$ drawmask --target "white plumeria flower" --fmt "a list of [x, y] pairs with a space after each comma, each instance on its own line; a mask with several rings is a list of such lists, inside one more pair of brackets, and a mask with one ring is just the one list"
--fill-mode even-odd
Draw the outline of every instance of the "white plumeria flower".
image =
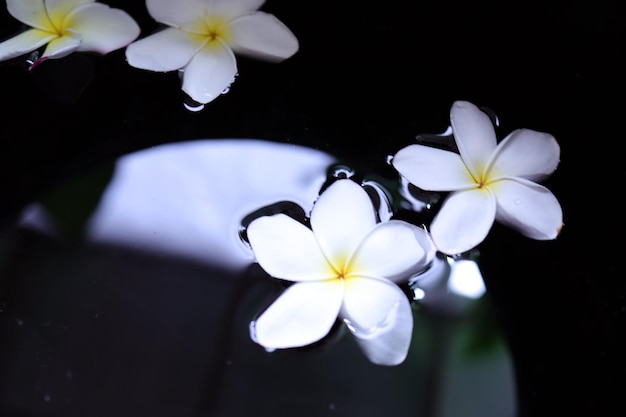
[[248, 239], [260, 266], [271, 276], [293, 282], [251, 326], [251, 336], [258, 343], [268, 349], [279, 349], [305, 346], [318, 341], [327, 335], [338, 317], [343, 320], [371, 362], [383, 365], [395, 365], [404, 361], [408, 352], [413, 328], [413, 315], [409, 299], [398, 285], [429, 266], [436, 252], [426, 230], [400, 220], [389, 220], [378, 223], [374, 207], [367, 193], [360, 185], [349, 179], [338, 179], [318, 197], [311, 212], [310, 228], [284, 214], [266, 216], [253, 220], [247, 228]]
[[459, 153], [416, 144], [410, 145], [398, 152], [392, 159], [393, 166], [412, 184], [422, 189], [430, 191], [450, 192], [431, 224], [430, 231], [435, 244], [441, 252], [452, 255], [468, 251], [484, 241], [495, 220], [510, 227], [527, 237], [539, 240], [555, 239], [563, 226], [562, 209], [556, 197], [546, 188], [536, 183], [553, 173], [560, 161], [560, 147], [552, 135], [527, 129], [516, 129], [498, 144], [493, 123], [488, 116], [474, 105], [465, 101], [457, 101], [452, 105], [450, 115], [452, 129]]
[[98, 53], [103, 55], [127, 45], [139, 36], [140, 29], [137, 23], [126, 12], [92, 0], [6, 0], [9, 13], [30, 28], [5, 41], [0, 44], [0, 61], [26, 54], [47, 45], [41, 57], [33, 64], [31, 68], [47, 59], [56, 59], [64, 57], [76, 51]]
[[273, 15], [256, 10], [263, 5], [264, 0], [147, 0], [146, 4], [149, 12], [154, 19], [168, 27], [133, 43], [125, 50], [129, 65], [137, 68], [161, 72], [167, 72], [182, 69], [182, 90], [198, 103], [206, 104], [216, 98], [229, 87], [237, 74], [236, 53], [268, 61], [281, 61], [290, 57], [299, 49], [298, 40], [290, 30]]

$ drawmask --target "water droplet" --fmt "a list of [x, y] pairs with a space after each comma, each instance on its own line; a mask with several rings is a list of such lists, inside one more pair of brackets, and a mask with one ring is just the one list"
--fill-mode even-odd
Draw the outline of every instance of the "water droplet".
[[420, 134], [416, 136], [416, 140], [419, 144], [438, 148], [455, 152], [458, 152], [458, 148], [457, 148], [453, 133], [452, 127], [448, 125], [447, 130], [440, 134]]
[[426, 295], [424, 290], [420, 288], [414, 288], [413, 291], [413, 300], [417, 301], [422, 300], [425, 296]]
[[226, 94], [230, 91], [231, 85], [235, 82], [236, 78], [239, 74], [237, 72], [233, 77], [229, 83], [223, 90], [221, 93], [222, 94]]
[[46, 402], [50, 402], [51, 400], [51, 398], [49, 394], [47, 393], [45, 393], [43, 399]]
[[380, 221], [387, 221], [394, 215], [391, 203], [392, 198], [391, 194], [383, 185], [376, 181], [372, 180], [364, 180], [362, 185], [369, 195], [377, 209], [377, 213]]
[[519, 199], [515, 199], [514, 201], [514, 205], [519, 205], [521, 204], [521, 200]]
[[29, 67], [33, 65], [40, 58], [40, 54], [38, 50], [35, 50], [28, 55], [25, 60]]
[[186, 109], [193, 112], [198, 112], [204, 109], [205, 105], [205, 104], [197, 102], [189, 97], [188, 97], [184, 100], [183, 104]]
[[331, 167], [330, 174], [333, 178], [338, 179], [348, 179], [352, 177], [355, 173], [353, 169], [345, 165], [339, 164], [338, 164]]
[[352, 324], [350, 320], [346, 319], [343, 319], [344, 323], [349, 330], [353, 333], [356, 333], [357, 331], [357, 330]]
[[429, 211], [438, 203], [441, 197], [439, 193], [431, 191], [426, 191], [419, 188], [410, 183], [405, 177], [400, 177], [400, 183], [399, 192], [409, 206], [411, 210], [419, 213]]
[[17, 318], [15, 319], [18, 326], [20, 326], [20, 327], [24, 325], [24, 321], [21, 319]]
[[495, 128], [500, 126], [500, 121], [498, 117], [495, 112], [490, 108], [482, 106], [481, 108], [480, 106], [480, 110], [487, 114], [491, 121]]
[[246, 246], [250, 248], [250, 243], [247, 234], [247, 228], [243, 226], [241, 227], [240, 227], [238, 231], [238, 235], [240, 239]]
[[251, 339], [256, 343], [258, 343], [258, 341], [256, 333], [256, 321], [251, 321], [249, 325], [249, 331]]
[[439, 285], [439, 283], [448, 278], [450, 271], [449, 257], [441, 255], [437, 255], [426, 269], [416, 274], [409, 278], [409, 286], [414, 292], [414, 294], [419, 295], [421, 294], [423, 298], [427, 296], [427, 292]]
[[[256, 343], [260, 345], [262, 345], [258, 340], [256, 332], [256, 321], [251, 321], [249, 325], [249, 330], [251, 339]], [[274, 348], [263, 346], [266, 352], [270, 353], [275, 351], [276, 349]]]

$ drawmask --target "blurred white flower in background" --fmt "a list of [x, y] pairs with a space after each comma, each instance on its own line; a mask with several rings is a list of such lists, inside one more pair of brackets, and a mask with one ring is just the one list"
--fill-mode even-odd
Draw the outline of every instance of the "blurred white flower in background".
[[290, 57], [299, 50], [298, 40], [290, 30], [273, 15], [258, 10], [263, 4], [265, 0], [147, 0], [146, 4], [149, 12], [154, 19], [168, 27], [136, 41], [127, 47], [126, 56], [129, 64], [133, 67], [160, 72], [182, 70], [182, 90], [197, 103], [206, 104], [215, 99], [230, 86], [238, 72], [235, 53], [267, 61], [279, 62]]
[[486, 237], [495, 221], [510, 227], [527, 237], [539, 240], [555, 240], [563, 225], [562, 207], [551, 191], [535, 182], [546, 178], [555, 171], [560, 161], [560, 147], [552, 135], [528, 129], [516, 129], [498, 144], [493, 124], [488, 115], [467, 101], [456, 101], [452, 106], [450, 114], [452, 129], [459, 153], [417, 144], [410, 145], [400, 150], [392, 159], [393, 166], [411, 183], [421, 189], [431, 191], [451, 192], [443, 203], [430, 226], [432, 237], [439, 251], [451, 255], [466, 252], [481, 243]]
[[127, 45], [139, 36], [140, 28], [130, 15], [123, 11], [92, 0], [6, 0], [7, 8], [12, 16], [30, 28], [0, 43], [0, 61], [17, 57], [34, 51], [41, 47], [46, 46], [41, 56], [34, 59], [31, 69], [47, 59], [56, 59], [64, 57], [76, 51], [106, 54]]

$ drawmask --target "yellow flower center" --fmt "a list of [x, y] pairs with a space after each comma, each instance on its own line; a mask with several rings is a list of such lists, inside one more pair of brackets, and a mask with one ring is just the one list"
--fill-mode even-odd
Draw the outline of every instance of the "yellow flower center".
[[492, 169], [486, 170], [484, 166], [482, 167], [475, 167], [479, 173], [477, 177], [472, 176], [473, 179], [477, 186], [477, 188], [481, 189], [489, 187], [493, 182], [494, 176], [492, 172], [491, 173]]
[[186, 28], [186, 31], [195, 35], [198, 35], [204, 39], [205, 46], [209, 46], [218, 42], [222, 42], [228, 44], [230, 43], [232, 36], [229, 21], [220, 17], [214, 16], [206, 16], [199, 19], [193, 24]]
[[52, 34], [56, 34], [59, 38], [63, 36], [67, 33], [67, 25], [63, 24], [65, 15], [62, 13], [56, 12], [53, 10], [44, 15], [40, 15], [37, 20], [37, 27], [41, 28], [46, 31]]
[[329, 264], [331, 269], [331, 275], [338, 281], [342, 282], [349, 278], [354, 270], [354, 268], [351, 263], [348, 263], [348, 258], [347, 254], [342, 256], [339, 256], [333, 259], [333, 265]]

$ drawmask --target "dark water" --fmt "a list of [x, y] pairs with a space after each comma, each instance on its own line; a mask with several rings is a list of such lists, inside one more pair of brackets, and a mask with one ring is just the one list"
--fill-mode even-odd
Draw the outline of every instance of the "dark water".
[[[77, 53], [58, 61], [46, 61], [31, 73], [20, 59], [0, 63], [3, 108], [0, 129], [1, 238], [0, 247], [0, 416], [381, 416], [529, 416], [580, 413], [602, 416], [621, 400], [626, 372], [621, 336], [626, 329], [626, 284], [619, 259], [623, 221], [619, 192], [626, 177], [620, 152], [626, 9], [618, 2], [600, 1], [586, 6], [553, 1], [507, 5], [443, 2], [346, 2], [340, 9], [335, 2], [295, 3], [269, 0], [263, 9], [273, 13], [298, 36], [300, 51], [279, 65], [238, 58], [238, 75], [228, 92], [196, 113], [186, 109], [177, 73], [149, 73], [128, 67], [120, 50], [103, 57]], [[487, 292], [472, 299], [443, 287], [412, 288], [415, 325], [409, 357], [400, 367], [381, 367], [370, 363], [339, 324], [321, 343], [302, 349], [267, 352], [250, 339], [248, 325], [284, 288], [257, 266], [247, 245], [240, 238], [242, 219], [259, 208], [285, 200], [307, 212], [329, 173], [343, 166], [357, 177], [387, 186], [398, 179], [387, 158], [416, 139], [427, 142], [448, 129], [450, 105], [456, 100], [468, 100], [497, 114], [499, 136], [521, 127], [553, 133], [561, 147], [561, 164], [545, 184], [562, 203], [565, 227], [556, 241], [531, 241], [497, 224], [478, 249], [477, 260]], [[134, 15], [146, 35], [157, 28], [140, 1], [108, 1]], [[437, 203], [441, 195], [413, 194], [413, 205], [392, 208], [399, 217], [423, 221], [408, 208]], [[21, 28], [2, 6], [0, 13], [2, 39], [11, 36]]]
[[[247, 214], [278, 201], [309, 209], [328, 175], [338, 171], [333, 157], [308, 148], [255, 140], [235, 139], [231, 140], [200, 140], [159, 146], [120, 157], [96, 207], [82, 228], [61, 223], [48, 208], [49, 201], [64, 199], [64, 209], [77, 208], [70, 197], [80, 193], [81, 183], [69, 182], [26, 210], [20, 224], [7, 239], [6, 291], [4, 319], [6, 385], [2, 397], [6, 409], [35, 409], [42, 413], [109, 415], [113, 414], [188, 415], [372, 415], [511, 415], [515, 407], [515, 386], [511, 356], [482, 290], [470, 295], [450, 290], [445, 282], [420, 280], [414, 303], [415, 326], [413, 347], [403, 365], [389, 368], [370, 364], [339, 322], [330, 335], [313, 346], [287, 351], [267, 352], [248, 335], [249, 324], [284, 287], [254, 264], [252, 252], [237, 236]], [[81, 182], [96, 184], [102, 173], [98, 170], [81, 176]], [[84, 230], [82, 237], [65, 234], [64, 230]]]

